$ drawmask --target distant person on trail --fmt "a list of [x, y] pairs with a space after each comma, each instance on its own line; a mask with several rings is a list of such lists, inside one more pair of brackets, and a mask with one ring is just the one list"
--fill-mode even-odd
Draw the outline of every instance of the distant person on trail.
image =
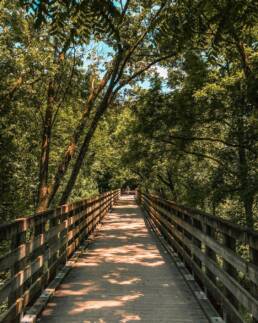
[[130, 190], [129, 186], [128, 185], [126, 188], [126, 194], [128, 194], [129, 196]]

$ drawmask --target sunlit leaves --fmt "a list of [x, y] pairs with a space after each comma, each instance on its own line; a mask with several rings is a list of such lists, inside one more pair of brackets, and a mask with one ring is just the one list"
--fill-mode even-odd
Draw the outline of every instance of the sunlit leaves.
[[25, 1], [25, 0], [21, 2], [27, 8], [28, 14], [34, 16], [35, 26], [38, 30], [43, 25], [49, 25], [50, 33], [61, 41], [65, 41], [71, 43], [87, 43], [92, 34], [115, 34], [115, 28], [114, 21], [120, 17], [120, 13], [111, 0], [99, 1], [101, 0], [81, 0], [83, 1], [69, 0], [64, 1], [56, 0], [37, 0]]

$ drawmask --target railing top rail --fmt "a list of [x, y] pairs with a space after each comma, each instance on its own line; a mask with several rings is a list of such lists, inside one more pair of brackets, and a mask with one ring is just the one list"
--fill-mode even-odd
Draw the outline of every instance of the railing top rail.
[[111, 192], [107, 192], [85, 199], [71, 203], [68, 203], [58, 207], [49, 209], [45, 211], [39, 212], [32, 215], [26, 217], [18, 218], [9, 223], [0, 224], [0, 241], [8, 239], [13, 235], [21, 232], [25, 231], [32, 226], [37, 225], [64, 214], [71, 212], [73, 212], [78, 209], [94, 203], [99, 200], [100, 200], [107, 195], [111, 194]]
[[241, 236], [245, 235], [246, 239], [249, 237], [253, 238], [258, 244], [258, 232], [249, 228], [245, 226], [244, 227], [238, 224], [234, 223], [229, 220], [221, 218], [221, 217], [209, 214], [200, 210], [191, 208], [183, 205], [178, 204], [172, 201], [167, 200], [159, 197], [157, 195], [151, 194], [146, 194], [142, 192], [141, 194], [154, 198], [166, 205], [180, 212], [190, 216], [198, 216], [198, 220], [204, 222], [205, 222], [205, 218], [206, 219], [210, 220], [210, 224], [214, 223], [215, 224], [220, 224], [229, 228], [229, 234], [233, 231], [236, 235], [241, 234]]

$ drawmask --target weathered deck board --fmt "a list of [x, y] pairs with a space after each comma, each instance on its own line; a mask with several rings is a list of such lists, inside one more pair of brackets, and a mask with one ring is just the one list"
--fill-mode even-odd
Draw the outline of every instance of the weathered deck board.
[[102, 323], [121, 322], [172, 323], [204, 323], [208, 322], [194, 297], [188, 288], [181, 275], [147, 228], [139, 208], [130, 196], [123, 196], [111, 214], [106, 217], [94, 243], [89, 248], [87, 252], [80, 259], [61, 285], [42, 314], [40, 322], [47, 323], [58, 322], [63, 323], [67, 322]]

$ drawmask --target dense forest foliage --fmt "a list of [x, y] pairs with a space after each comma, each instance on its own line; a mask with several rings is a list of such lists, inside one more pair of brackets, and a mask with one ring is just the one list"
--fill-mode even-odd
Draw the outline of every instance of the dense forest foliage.
[[168, 199], [224, 217], [251, 228], [257, 228], [258, 190], [257, 155], [258, 119], [258, 3], [252, 0], [209, 0], [151, 1], [71, 0], [62, 1], [32, 0], [27, 1], [1, 0], [0, 5], [0, 114], [1, 118], [0, 175], [0, 222], [6, 222], [22, 215], [26, 215], [114, 188], [132, 184]]

